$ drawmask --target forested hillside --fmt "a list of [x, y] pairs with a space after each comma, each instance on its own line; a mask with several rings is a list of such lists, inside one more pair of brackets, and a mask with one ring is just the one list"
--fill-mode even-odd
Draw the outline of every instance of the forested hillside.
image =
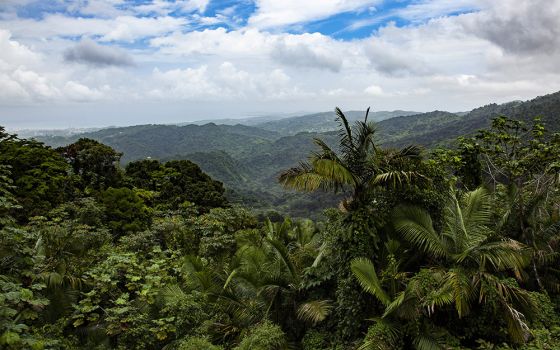
[[[122, 132], [130, 137], [154, 130], [152, 141], [164, 135], [184, 145], [193, 140], [181, 140], [167, 131], [202, 130], [227, 139], [205, 141], [237, 148], [233, 153], [214, 149], [157, 159], [142, 159], [121, 163], [122, 151], [87, 137], [57, 148], [0, 131], [0, 347], [8, 349], [122, 349], [233, 350], [474, 349], [560, 349], [560, 215], [560, 136], [538, 119], [526, 122], [501, 116], [489, 120], [490, 126], [459, 139], [453, 148], [425, 150], [415, 145], [386, 149], [376, 140], [378, 125], [365, 118], [352, 124], [337, 108], [338, 131], [325, 134], [302, 133], [284, 138], [249, 128], [206, 126], [188, 129], [147, 126], [101, 131], [109, 141]], [[196, 164], [181, 157], [192, 159], [240, 187], [275, 181], [286, 190], [298, 217], [329, 207], [318, 221], [281, 216], [286, 204], [275, 197], [266, 199], [280, 208], [273, 212], [257, 212], [229, 201], [223, 184], [209, 176]], [[446, 127], [469, 117], [436, 112], [427, 115]], [[422, 133], [425, 129], [421, 116], [411, 116], [410, 132]], [[255, 150], [255, 155], [235, 144], [242, 135]], [[264, 195], [257, 189], [243, 192], [261, 201]], [[242, 195], [231, 188], [230, 199]], [[168, 143], [161, 153], [174, 148]]]
[[[542, 117], [542, 121], [555, 131], [560, 130], [560, 91], [524, 102], [518, 101], [499, 105], [492, 104], [475, 109], [468, 113], [448, 116], [453, 121], [442, 120], [443, 113], [433, 112], [422, 115], [400, 118], [395, 118], [379, 124], [381, 136], [385, 133], [384, 129], [391, 130], [393, 134], [389, 134], [387, 139], [380, 137], [390, 145], [404, 145], [412, 142], [431, 147], [441, 144], [446, 144], [462, 135], [469, 135], [481, 128], [489, 127], [493, 118], [503, 115], [527, 122], [531, 121], [534, 117]], [[411, 129], [417, 126], [421, 126], [415, 131]]]
[[[335, 121], [336, 115], [334, 112], [326, 112], [322, 113], [312, 114], [307, 115], [287, 118], [254, 124], [254, 126], [267, 130], [275, 131], [284, 135], [294, 135], [301, 132], [325, 132], [337, 130], [338, 126], [337, 122]], [[397, 111], [378, 111], [369, 113], [372, 121], [380, 121], [396, 117], [418, 114], [416, 112], [396, 110]], [[363, 111], [349, 111], [344, 113], [349, 121], [353, 122], [363, 117]]]
[[[228, 190], [227, 195], [230, 200], [264, 212], [274, 210], [297, 216], [318, 217], [322, 210], [331, 206], [339, 200], [335, 196], [325, 195], [318, 206], [315, 195], [308, 195], [302, 199], [282, 189], [277, 183], [276, 178], [282, 170], [304, 160], [314, 149], [313, 138], [320, 137], [329, 145], [335, 144], [338, 136], [338, 131], [316, 132], [336, 129], [339, 125], [333, 112], [273, 120], [257, 121], [251, 125], [218, 125], [214, 124], [174, 126], [170, 125], [146, 125], [118, 128], [111, 128], [69, 137], [39, 137], [38, 139], [54, 147], [66, 145], [82, 137], [94, 139], [110, 146], [123, 154], [121, 161], [123, 166], [130, 161], [149, 158], [162, 160], [189, 159], [195, 162], [206, 172], [223, 183]], [[500, 105], [494, 104], [478, 108], [470, 112], [457, 114], [440, 111], [419, 114], [405, 111], [381, 112], [370, 112], [370, 119], [377, 122], [376, 141], [387, 147], [403, 147], [414, 143], [429, 148], [439, 146], [451, 146], [457, 137], [471, 134], [478, 129], [488, 127], [493, 117], [504, 115], [528, 121], [537, 116], [543, 116], [543, 120], [551, 130], [560, 130], [560, 92], [525, 102], [516, 102]], [[364, 112], [348, 112], [350, 123], [362, 116]]]

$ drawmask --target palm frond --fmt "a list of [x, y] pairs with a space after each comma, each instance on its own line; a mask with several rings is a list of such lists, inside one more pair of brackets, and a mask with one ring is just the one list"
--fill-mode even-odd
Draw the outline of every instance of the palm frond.
[[348, 121], [346, 117], [340, 108], [336, 107], [335, 109], [336, 119], [339, 123], [341, 128], [340, 137], [340, 146], [343, 154], [350, 154], [355, 150], [353, 139], [352, 131]]
[[279, 177], [279, 181], [284, 187], [302, 191], [311, 192], [321, 188], [326, 189], [336, 188], [335, 184], [331, 182], [320, 174], [316, 173], [312, 166], [307, 163], [302, 163], [297, 167], [291, 168], [281, 173]]
[[370, 181], [370, 185], [384, 185], [384, 186], [396, 188], [400, 186], [405, 185], [411, 184], [414, 180], [426, 178], [418, 172], [412, 171], [391, 170], [374, 176]]
[[403, 206], [396, 209], [393, 215], [393, 223], [396, 230], [408, 241], [425, 252], [431, 254], [435, 257], [442, 257], [448, 254], [440, 236], [435, 232], [430, 215], [425, 211], [415, 207]]
[[471, 229], [475, 230], [475, 229], [488, 224], [492, 215], [490, 196], [487, 190], [481, 187], [477, 189], [466, 193], [462, 196], [461, 201], [462, 216], [464, 225], [467, 230]]
[[512, 239], [504, 239], [503, 241], [491, 242], [480, 245], [477, 249], [473, 251], [473, 256], [479, 260], [478, 263], [483, 269], [488, 266], [493, 268], [496, 271], [502, 271], [508, 269], [519, 271], [529, 263], [530, 257], [530, 252], [528, 248], [522, 244]]
[[315, 155], [319, 155], [319, 158], [322, 158], [341, 161], [335, 151], [332, 150], [330, 146], [329, 146], [322, 140], [318, 138], [314, 138], [313, 141], [316, 145], [320, 147], [321, 151], [320, 153], [315, 153]]
[[314, 324], [318, 323], [326, 319], [326, 317], [330, 314], [332, 307], [332, 303], [328, 300], [312, 300], [314, 301], [309, 301], [300, 305], [297, 310], [297, 317], [301, 320]]
[[324, 159], [314, 159], [312, 164], [313, 166], [313, 171], [324, 179], [326, 179], [330, 183], [336, 184], [340, 186], [345, 185], [355, 185], [356, 181], [351, 171], [346, 168], [343, 164], [336, 160]]
[[469, 313], [471, 303], [474, 297], [474, 293], [469, 275], [459, 268], [451, 269], [446, 275], [443, 288], [449, 288], [452, 292], [453, 298], [455, 303], [455, 307], [459, 316], [462, 317]]
[[415, 337], [414, 342], [414, 346], [416, 350], [441, 350], [443, 349], [441, 345], [437, 342], [437, 340], [425, 334], [422, 334]]
[[[394, 299], [387, 305], [386, 306], [385, 310], [382, 316], [382, 318], [386, 318], [397, 310], [402, 307], [402, 306], [405, 302], [408, 296], [407, 295], [405, 291], [401, 291], [403, 292], [398, 293]], [[405, 316], [404, 318], [410, 318]]]
[[504, 302], [503, 307], [505, 312], [504, 314], [507, 324], [509, 336], [516, 342], [519, 343], [523, 343], [527, 342], [530, 336], [530, 331], [525, 319], [525, 316], [520, 312], [512, 307], [508, 304]]
[[391, 299], [383, 289], [377, 276], [373, 263], [369, 259], [365, 258], [355, 258], [351, 263], [351, 270], [354, 275], [357, 279], [360, 284], [365, 291], [373, 295], [382, 303], [387, 306], [391, 303]]
[[377, 323], [383, 331], [383, 341], [380, 341], [380, 339], [375, 337], [372, 339], [366, 339], [364, 342], [357, 350], [386, 350], [390, 348], [396, 348], [396, 345], [402, 337], [402, 326], [396, 323], [389, 319], [379, 318], [371, 319]]
[[288, 253], [287, 249], [280, 241], [276, 240], [267, 239], [267, 241], [275, 251], [277, 255], [290, 272], [292, 281], [296, 284], [299, 284], [300, 280], [300, 275], [296, 268], [292, 262]]

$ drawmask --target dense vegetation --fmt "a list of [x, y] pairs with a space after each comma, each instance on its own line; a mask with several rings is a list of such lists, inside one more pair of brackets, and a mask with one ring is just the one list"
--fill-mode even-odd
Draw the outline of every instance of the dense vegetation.
[[[368, 349], [560, 349], [560, 272], [557, 267], [560, 259], [560, 134], [549, 132], [540, 118], [528, 122], [496, 116], [489, 127], [457, 140], [455, 147], [425, 151], [413, 145], [394, 149], [380, 146], [376, 139], [376, 126], [366, 118], [351, 124], [340, 110], [336, 110], [340, 131], [328, 134], [327, 141], [318, 138], [307, 162], [286, 164], [277, 181], [288, 189], [316, 193], [317, 200], [329, 192], [332, 205], [319, 220], [293, 219], [274, 213], [259, 215], [226, 199], [224, 186], [188, 160], [137, 160], [120, 167], [121, 154], [103, 143], [85, 138], [56, 149], [0, 131], [0, 347], [10, 349], [175, 349], [183, 350]], [[214, 156], [233, 168], [237, 164], [219, 151]], [[241, 180], [250, 183], [255, 177], [245, 176]]]

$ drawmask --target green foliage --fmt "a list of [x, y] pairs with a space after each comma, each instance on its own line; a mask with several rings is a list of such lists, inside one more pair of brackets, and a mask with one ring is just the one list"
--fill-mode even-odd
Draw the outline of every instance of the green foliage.
[[80, 181], [80, 188], [86, 192], [103, 190], [112, 187], [118, 187], [121, 176], [118, 166], [122, 154], [117, 152], [112, 148], [108, 146], [91, 139], [81, 138], [76, 142], [64, 147], [57, 148], [56, 151], [62, 155], [71, 166], [74, 174], [79, 175]]
[[48, 304], [48, 300], [38, 297], [35, 293], [45, 287], [36, 283], [26, 288], [18, 284], [13, 282], [6, 276], [0, 275], [0, 345], [9, 349], [43, 349], [47, 343], [46, 339], [41, 339], [40, 335], [35, 335], [30, 325], [31, 322], [39, 317], [39, 311]]
[[196, 204], [204, 212], [212, 208], [225, 206], [228, 203], [224, 196], [224, 190], [223, 185], [219, 182], [211, 179], [207, 174], [203, 173], [197, 165], [187, 160], [178, 160], [172, 161], [162, 164], [155, 160], [143, 160], [134, 162], [128, 164], [126, 168], [126, 174], [134, 186], [152, 191], [157, 193], [157, 203], [165, 207], [176, 209], [185, 202], [190, 202]]
[[233, 349], [238, 350], [276, 350], [287, 349], [287, 343], [284, 332], [282, 331], [280, 327], [269, 322], [264, 322], [251, 329], [243, 338], [238, 346]]
[[[271, 206], [255, 211], [226, 204], [223, 187], [189, 161], [162, 162], [149, 160], [130, 163], [122, 178], [116, 150], [86, 138], [63, 149], [69, 163], [48, 147], [0, 132], [0, 222], [0, 347], [10, 349], [283, 349], [291, 348], [343, 350], [358, 349], [556, 349], [559, 345], [560, 240], [557, 135], [549, 134], [538, 120], [530, 128], [514, 120], [497, 118], [491, 128], [461, 142], [457, 150], [441, 150], [425, 161], [414, 147], [394, 151], [380, 148], [373, 139], [375, 126], [365, 120], [352, 127], [340, 112], [341, 134], [328, 133], [309, 163], [283, 178], [290, 184], [309, 190], [322, 187], [347, 194], [340, 205], [325, 212], [323, 221], [284, 218], [282, 211], [297, 200], [302, 217], [323, 206], [336, 206], [337, 196], [321, 194], [303, 197], [295, 193], [283, 194], [275, 187], [266, 188]], [[222, 151], [206, 157], [204, 152], [195, 156], [212, 171], [223, 172], [246, 191], [237, 192], [234, 198], [263, 198], [256, 183], [270, 183], [280, 168], [289, 167], [311, 150], [310, 133], [271, 140], [275, 134], [253, 128], [209, 126], [200, 130], [237, 135], [255, 143], [253, 150], [239, 144], [235, 159]], [[173, 139], [168, 127], [140, 127], [121, 129], [126, 144], [128, 130], [159, 133], [171, 142], [182, 143], [182, 138]], [[464, 117], [437, 112], [430, 114], [448, 128]], [[423, 126], [419, 116], [413, 116], [409, 130]], [[109, 138], [115, 130], [99, 131]], [[225, 163], [211, 168], [212, 161]], [[340, 149], [330, 148], [338, 140]]]
[[114, 234], [119, 236], [129, 232], [136, 232], [144, 229], [148, 227], [151, 221], [152, 214], [150, 208], [147, 207], [144, 202], [133, 190], [126, 188], [110, 188], [101, 193], [101, 202], [105, 208], [105, 215], [107, 219], [108, 226], [110, 227]]
[[86, 334], [96, 329], [103, 329], [103, 335], [121, 346], [126, 346], [132, 349], [142, 349], [154, 347], [175, 334], [176, 330], [175, 317], [159, 312], [155, 318], [151, 313], [152, 306], [157, 303], [161, 291], [164, 286], [173, 282], [170, 273], [173, 266], [169, 263], [169, 259], [159, 248], [154, 248], [149, 259], [142, 259], [134, 253], [127, 253], [114, 252], [85, 273], [86, 282], [90, 285], [89, 291], [84, 293], [80, 301], [74, 305], [75, 310], [72, 319], [72, 325]]
[[201, 256], [211, 260], [215, 260], [219, 261], [232, 256], [236, 250], [237, 246], [235, 235], [236, 231], [255, 227], [257, 223], [253, 216], [247, 210], [237, 207], [224, 209], [220, 208], [211, 209], [210, 212], [199, 217], [193, 218], [189, 221], [195, 236], [199, 241], [199, 247], [198, 254]]
[[68, 165], [62, 157], [55, 151], [39, 142], [31, 140], [20, 140], [16, 136], [4, 133], [4, 129], [0, 126], [0, 164], [10, 166], [9, 175], [4, 171], [2, 175], [4, 183], [10, 181], [16, 201], [23, 208], [11, 212], [21, 223], [32, 216], [43, 215], [53, 208], [62, 203], [73, 194], [74, 190], [72, 186], [73, 179], [68, 176]]
[[386, 322], [382, 321], [377, 321], [374, 325], [369, 327], [366, 335], [364, 339], [364, 342], [360, 348], [362, 350], [381, 350], [404, 349], [404, 344], [403, 339], [399, 337], [393, 326]]
[[[406, 207], [398, 209], [394, 216], [394, 224], [397, 231], [413, 245], [435, 259], [443, 259], [446, 270], [440, 278], [440, 287], [422, 302], [428, 302], [427, 308], [432, 312], [438, 307], [453, 303], [459, 317], [463, 317], [471, 311], [473, 302], [490, 303], [500, 310], [508, 324], [508, 331], [513, 341], [524, 342], [529, 338], [529, 330], [523, 313], [514, 308], [521, 308], [532, 314], [537, 310], [527, 292], [521, 289], [515, 284], [491, 274], [509, 270], [518, 275], [527, 263], [527, 249], [518, 242], [510, 239], [496, 240], [489, 226], [491, 217], [491, 203], [488, 193], [481, 187], [458, 198], [452, 193], [445, 212], [443, 228], [441, 234], [436, 231], [428, 214], [416, 208]], [[407, 290], [403, 295], [403, 300], [407, 299]]]
[[329, 342], [330, 335], [326, 332], [313, 329], [309, 329], [305, 334], [301, 342], [302, 350], [321, 350], [326, 349]]
[[220, 346], [214, 345], [206, 339], [201, 337], [191, 337], [181, 341], [177, 349], [180, 350], [221, 350], [224, 349]]
[[12, 211], [20, 208], [16, 203], [14, 195], [10, 192], [14, 190], [13, 182], [10, 178], [10, 166], [0, 165], [0, 229], [7, 225], [13, 224], [13, 219], [11, 215]]

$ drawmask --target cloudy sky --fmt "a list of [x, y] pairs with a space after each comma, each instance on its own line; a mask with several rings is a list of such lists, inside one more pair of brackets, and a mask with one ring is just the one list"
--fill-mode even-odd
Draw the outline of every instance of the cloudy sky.
[[376, 110], [404, 109], [421, 111], [438, 110], [462, 111], [489, 103], [531, 98], [560, 90], [560, 0], [176, 0], [0, 0], [0, 124], [12, 128], [54, 128], [177, 122], [201, 119], [323, 111], [339, 106], [345, 109], [363, 109], [369, 105]]

